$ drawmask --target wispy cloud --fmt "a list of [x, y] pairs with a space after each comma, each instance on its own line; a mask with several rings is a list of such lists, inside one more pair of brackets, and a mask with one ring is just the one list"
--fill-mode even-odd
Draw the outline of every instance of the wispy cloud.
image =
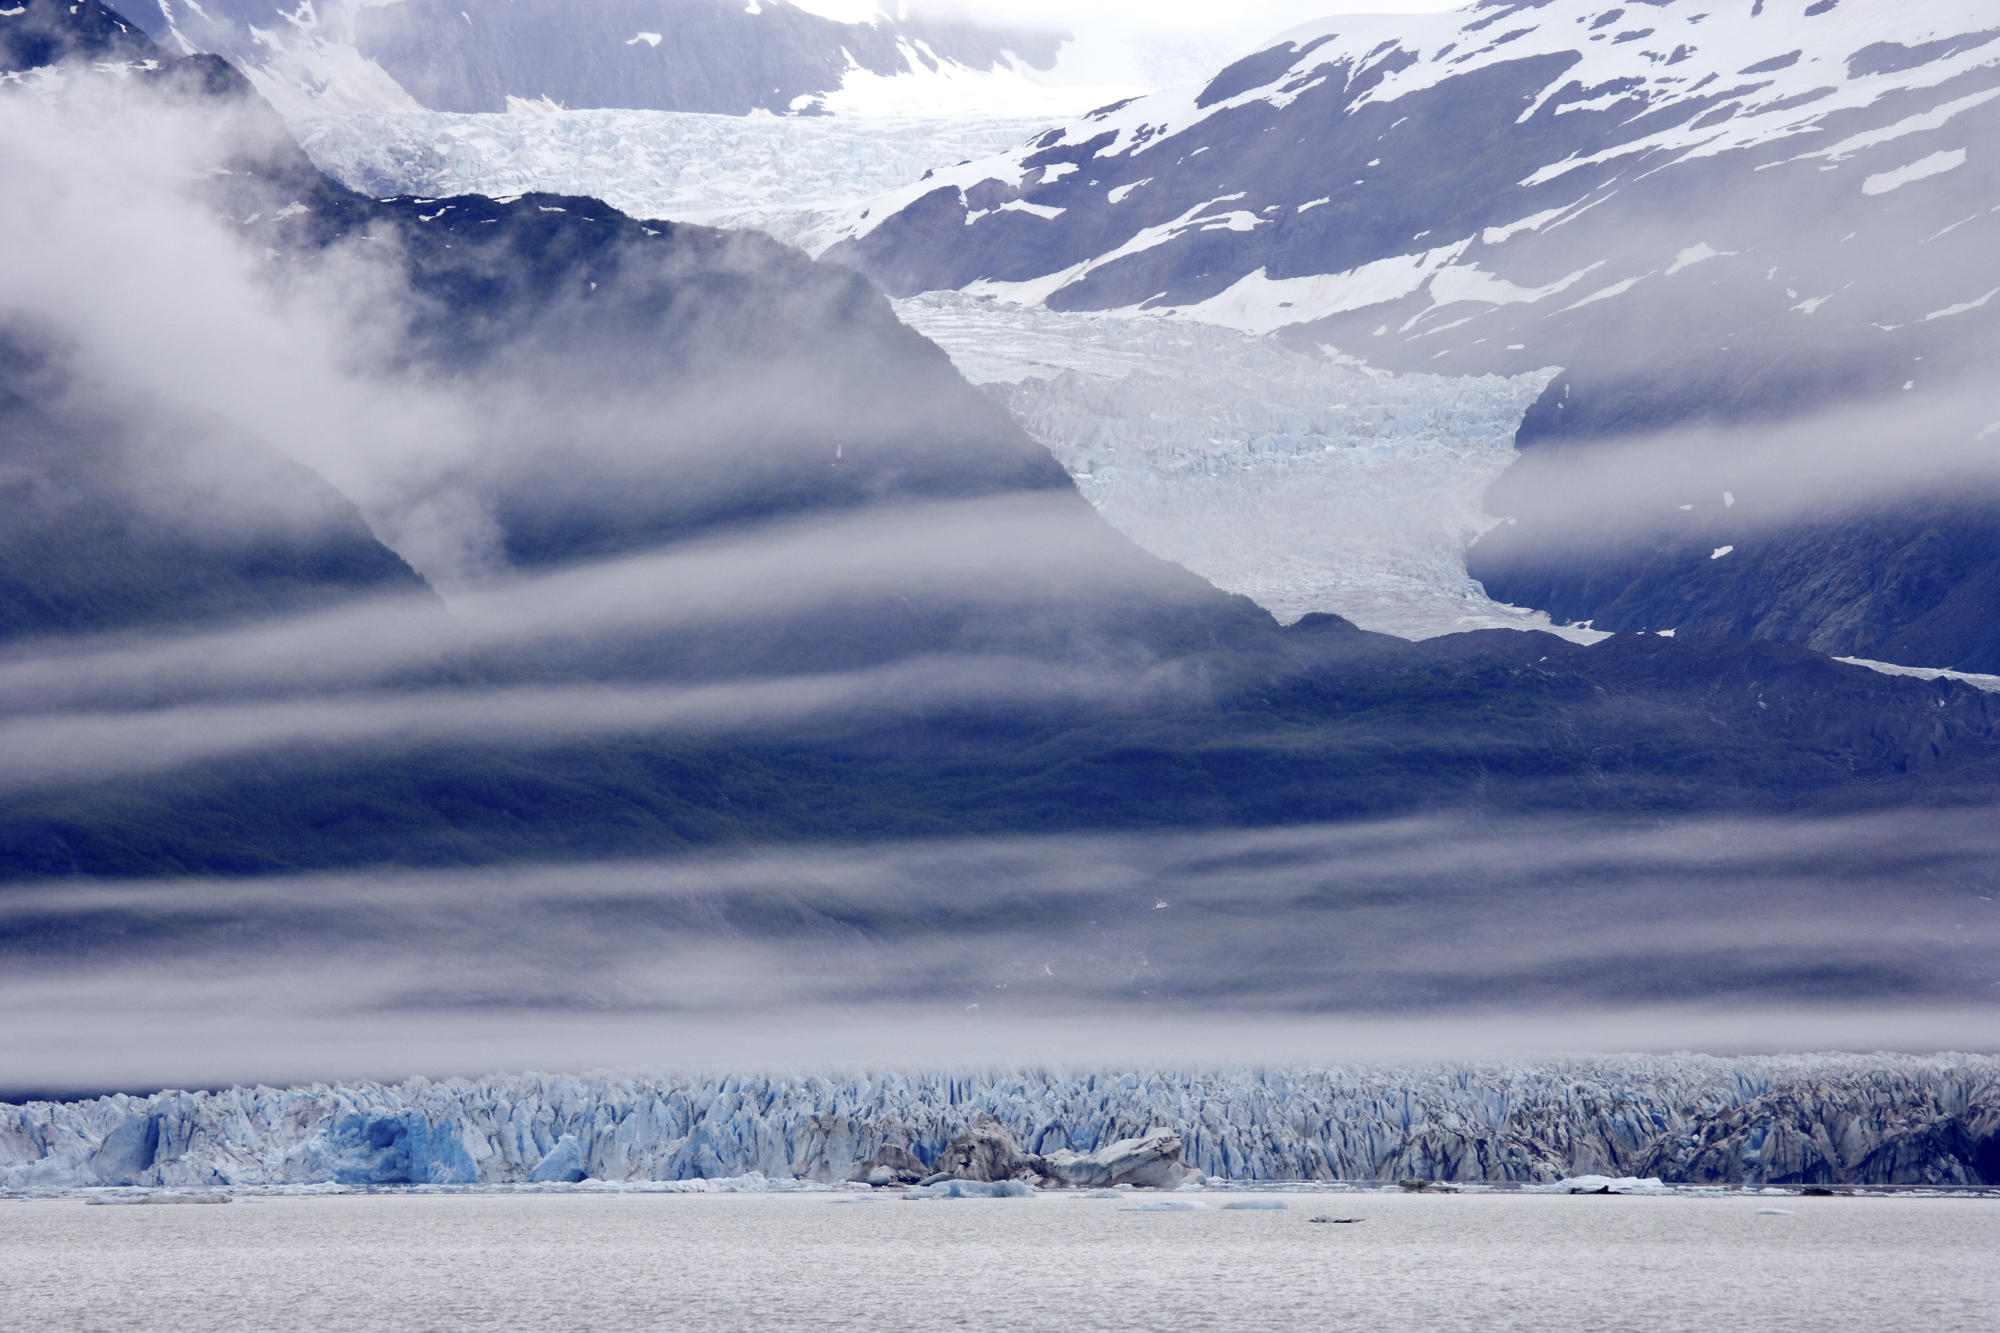
[[1187, 695], [1199, 685], [1172, 667], [1129, 673], [1075, 669], [1027, 659], [960, 656], [904, 659], [890, 666], [853, 672], [795, 675], [692, 686], [594, 684], [571, 686], [374, 691], [334, 696], [78, 713], [42, 713], [0, 721], [0, 792], [140, 775], [251, 753], [361, 747], [376, 755], [435, 745], [536, 745], [607, 736], [703, 735], [782, 728], [814, 720], [896, 717], [952, 705], [1015, 709], [1046, 705], [1110, 708]]
[[910, 603], [1032, 610], [1066, 596], [1142, 598], [1162, 603], [1211, 595], [1206, 583], [1139, 556], [1092, 518], [1073, 492], [1050, 491], [970, 501], [891, 506], [776, 523], [654, 552], [487, 583], [455, 594], [444, 607], [428, 596], [396, 596], [209, 633], [150, 636], [110, 635], [28, 643], [0, 656], [0, 708], [15, 712], [148, 705], [249, 693], [262, 696], [365, 687], [394, 675], [487, 662], [511, 650], [559, 645], [571, 659], [589, 659], [590, 649], [637, 635], [751, 623], [849, 604]]
[[1529, 448], [1495, 492], [1495, 505], [1528, 523], [1523, 537], [1509, 536], [1510, 547], [1524, 540], [1546, 551], [1614, 551], [1689, 532], [1748, 539], [1805, 522], [1828, 522], [1886, 512], [1913, 502], [1988, 502], [2000, 497], [2000, 397], [1989, 383], [1973, 379], [1926, 392], [1848, 403], [1775, 421], [1730, 425], [1703, 423], [1574, 445], [1546, 441]]
[[665, 860], [438, 873], [384, 872], [246, 881], [23, 886], [0, 900], [0, 1000], [16, 1018], [0, 1041], [9, 1080], [38, 1086], [489, 1071], [494, 1068], [929, 1061], [1347, 1061], [1577, 1049], [1991, 1048], [2000, 992], [1995, 821], [1985, 810], [1840, 818], [1626, 823], [1434, 819], [1216, 834], [983, 839], [867, 846], [775, 848]]

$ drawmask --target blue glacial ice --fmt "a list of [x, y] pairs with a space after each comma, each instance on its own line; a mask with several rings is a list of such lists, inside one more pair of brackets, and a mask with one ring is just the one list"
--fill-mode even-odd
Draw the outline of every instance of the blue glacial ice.
[[520, 1074], [465, 1080], [261, 1087], [0, 1106], [0, 1189], [14, 1192], [99, 1187], [514, 1185], [585, 1180], [664, 1189], [667, 1182], [745, 1182], [729, 1189], [867, 1180], [871, 1165], [893, 1160], [905, 1178], [935, 1165], [970, 1127], [993, 1124], [1042, 1164], [1071, 1163], [1063, 1183], [1087, 1189], [1121, 1182], [1090, 1177], [1077, 1162], [1150, 1163], [1132, 1146], [1168, 1130], [1187, 1168], [1225, 1181], [1435, 1181], [1604, 1186], [1646, 1189], [1650, 1177], [1694, 1183], [1966, 1185], [2000, 1181], [2000, 1059], [1984, 1056], [1635, 1056], [1413, 1067], [1082, 1074], [1039, 1071], [763, 1077]]

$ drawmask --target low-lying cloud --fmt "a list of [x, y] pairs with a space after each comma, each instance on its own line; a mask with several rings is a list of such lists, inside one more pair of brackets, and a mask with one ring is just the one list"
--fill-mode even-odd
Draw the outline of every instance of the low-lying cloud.
[[1170, 667], [1128, 674], [1070, 669], [1032, 660], [959, 656], [905, 659], [883, 668], [677, 686], [601, 684], [535, 687], [368, 691], [331, 696], [82, 713], [50, 713], [0, 720], [0, 793], [149, 774], [268, 750], [312, 753], [359, 748], [377, 756], [441, 745], [549, 745], [609, 736], [700, 736], [780, 730], [823, 719], [890, 719], [944, 706], [1027, 709], [1051, 705], [1113, 709], [1189, 695], [1198, 685]]
[[1691, 532], [1747, 540], [1806, 523], [1826, 523], [1892, 511], [1909, 504], [2000, 501], [2000, 395], [1981, 380], [1925, 392], [1845, 404], [1777, 421], [1727, 425], [1693, 424], [1649, 434], [1568, 444], [1544, 441], [1527, 450], [1494, 499], [1528, 524], [1526, 541], [1546, 553], [1612, 552]]
[[0, 901], [0, 1001], [14, 1017], [0, 1046], [13, 1085], [69, 1087], [600, 1066], [821, 1066], [845, 1062], [1326, 1062], [1586, 1050], [1990, 1047], [2000, 1003], [2000, 849], [1991, 810], [1804, 820], [1681, 820], [1654, 824], [1446, 819], [1208, 834], [981, 839], [868, 846], [771, 848], [677, 859], [441, 873], [379, 872], [260, 880], [25, 886]]

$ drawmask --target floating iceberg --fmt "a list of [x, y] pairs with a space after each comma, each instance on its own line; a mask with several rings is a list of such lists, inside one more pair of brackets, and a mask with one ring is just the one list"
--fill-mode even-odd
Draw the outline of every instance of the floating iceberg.
[[1036, 1195], [1034, 1188], [1024, 1182], [1011, 1180], [988, 1182], [952, 1179], [927, 1186], [914, 1187], [905, 1193], [906, 1198], [1030, 1198]]

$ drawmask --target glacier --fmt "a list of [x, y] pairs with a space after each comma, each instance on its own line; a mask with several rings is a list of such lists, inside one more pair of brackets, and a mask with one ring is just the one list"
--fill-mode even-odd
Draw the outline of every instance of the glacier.
[[[1612, 294], [1593, 242], [1559, 246], [1531, 281], [1503, 276], [1494, 255], [1552, 243], [1582, 210], [1523, 203], [1472, 237], [1423, 233], [1424, 263], [1398, 253], [1376, 263], [1386, 284], [1335, 284], [1383, 301], [1416, 283], [1422, 308], [1287, 340], [1257, 334], [1304, 318], [1313, 297], [1291, 289], [1334, 281], [1293, 263], [1243, 279], [1270, 298], [1253, 320], [1221, 298], [1196, 306], [1155, 297], [1093, 312], [1052, 310], [1020, 283], [981, 280], [896, 302], [901, 318], [945, 348], [969, 381], [990, 386], [1110, 522], [1139, 545], [1263, 606], [1283, 622], [1326, 611], [1372, 630], [1413, 638], [1489, 628], [1545, 629], [1588, 643], [1605, 628], [1705, 630], [1685, 615], [1627, 623], [1592, 616], [1595, 606], [1556, 604], [1480, 565], [1495, 594], [1467, 570], [1468, 550], [1505, 542], [1527, 518], [1489, 513], [1488, 490], [1516, 458], [1515, 439], [1527, 410], [1573, 356], [1520, 333], [1453, 336], [1481, 355], [1437, 364], [1377, 351], [1380, 335], [1423, 340], [1461, 326], [1417, 317], [1434, 308], [1502, 315], [1583, 305]], [[463, 115], [401, 111], [323, 117], [295, 123], [305, 148], [329, 173], [368, 193], [509, 195], [533, 189], [600, 197], [634, 215], [762, 230], [813, 253], [879, 222], [902, 198], [1015, 159], [1043, 161], [1053, 132], [1035, 119], [721, 116], [649, 111], [566, 111], [547, 106], [543, 114]], [[1224, 247], [1250, 244], [1278, 225], [1216, 181], [1189, 193], [1176, 221], [1141, 232], [1149, 245], [1180, 237]], [[1740, 237], [1691, 232], [1669, 238], [1660, 281], [1700, 282], [1756, 260]], [[988, 225], [1062, 227], [1077, 221], [1063, 206], [995, 196], [967, 214], [947, 248], [976, 246]], [[1854, 78], [1854, 88], [1888, 79], [1906, 92], [1983, 69], [1992, 52], [1983, 45], [1902, 71]], [[1796, 133], [1828, 112], [1819, 104], [1772, 120], [1744, 114], [1725, 123], [1729, 135]], [[1160, 162], [1106, 193], [1109, 213], [1141, 206], [1174, 172]], [[1084, 186], [1101, 161], [1044, 163], [1035, 201]], [[1701, 585], [1716, 597], [1757, 573], [1734, 568], [1755, 551], [1732, 540], [1733, 561]], [[1459, 15], [1395, 21], [1409, 41], [1463, 24]], [[1580, 58], [1599, 63], [1638, 59], [1602, 33]], [[1944, 3], [1882, 29], [1956, 21], [1961, 8]], [[1330, 183], [1292, 181], [1308, 209], [1341, 195]], [[1434, 61], [1395, 74], [1395, 85], [1442, 77]], [[1913, 310], [1973, 308], [1926, 295]], [[1793, 31], [1773, 15], [1759, 41]], [[1679, 67], [1656, 92], [1679, 98]], [[1328, 349], [1367, 350], [1372, 366]], [[1781, 85], [1804, 75], [1791, 68], [1771, 75]], [[1145, 99], [1156, 111], [1183, 93]], [[1814, 20], [1815, 43], [1835, 30]]]
[[1346, 357], [1187, 319], [1056, 311], [955, 292], [933, 292], [895, 302], [900, 318], [944, 348], [967, 379], [992, 388], [1030, 435], [1049, 448], [1104, 518], [1140, 545], [1262, 605], [1285, 623], [1328, 611], [1369, 629], [1415, 639], [1481, 628], [1543, 628], [1586, 642], [1602, 637], [1493, 600], [1466, 573], [1465, 551], [1493, 521], [1483, 508], [1484, 491], [1514, 459], [1517, 424], [1556, 372], [1471, 376], [1387, 373]]
[[[1387, 374], [1342, 357], [1183, 318], [1066, 313], [952, 292], [935, 292], [896, 302], [901, 319], [942, 346], [972, 383], [997, 386], [1016, 419], [1058, 458], [1104, 517], [1144, 548], [1258, 602], [1284, 622], [1327, 611], [1373, 630], [1416, 638], [1482, 628], [1554, 628], [1546, 616], [1493, 601], [1466, 574], [1464, 552], [1490, 523], [1481, 497], [1514, 457], [1513, 435], [1554, 369], [1507, 375]], [[735, 117], [646, 111], [553, 111], [514, 115], [387, 112], [318, 118], [298, 126], [302, 144], [320, 167], [362, 192], [441, 198], [466, 192], [502, 197], [533, 190], [598, 197], [634, 216], [759, 229], [816, 254], [855, 201], [958, 161], [1018, 144], [1043, 126], [1032, 120]], [[1587, 641], [1589, 630], [1557, 631]]]
[[1557, 1058], [1530, 1062], [1393, 1067], [1084, 1073], [1041, 1070], [794, 1075], [524, 1074], [480, 1078], [168, 1092], [0, 1106], [0, 1190], [18, 1194], [98, 1187], [511, 1185], [533, 1182], [846, 1181], [864, 1178], [869, 1161], [901, 1151], [932, 1164], [967, 1127], [993, 1119], [1030, 1153], [1092, 1152], [1164, 1127], [1179, 1135], [1189, 1166], [1234, 1182], [1425, 1180], [1552, 1185], [1588, 1177], [1747, 1185], [1863, 1183], [1950, 1186], [2000, 1184], [2000, 1058], [1965, 1055], [1811, 1055], [1716, 1057], [1681, 1054]]

